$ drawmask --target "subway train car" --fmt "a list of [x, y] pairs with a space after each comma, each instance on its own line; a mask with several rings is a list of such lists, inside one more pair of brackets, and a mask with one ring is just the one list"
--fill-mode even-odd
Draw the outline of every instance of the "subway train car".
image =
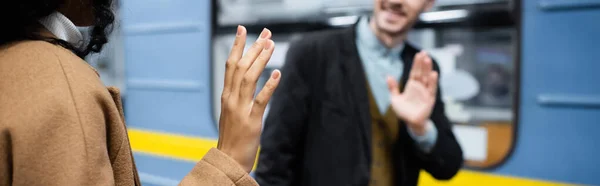
[[[595, 71], [600, 69], [600, 0], [437, 0], [434, 9], [423, 14], [407, 40], [429, 52], [441, 65], [441, 86], [448, 116], [454, 124], [454, 130], [465, 155], [465, 166], [451, 181], [436, 181], [426, 173], [421, 174], [419, 185], [428, 186], [530, 185], [535, 186], [564, 185], [600, 185], [600, 136], [596, 134], [600, 129], [600, 74]], [[175, 185], [211, 147], [215, 147], [218, 133], [217, 120], [225, 61], [237, 24], [245, 24], [250, 34], [256, 34], [265, 26], [273, 31], [277, 49], [265, 73], [282, 66], [288, 46], [308, 32], [349, 27], [362, 15], [369, 15], [373, 0], [173, 0], [122, 0], [118, 9], [120, 22], [113, 40], [103, 54], [91, 57], [90, 62], [100, 70], [106, 84], [120, 86], [124, 92], [125, 112], [131, 143], [143, 185]]]

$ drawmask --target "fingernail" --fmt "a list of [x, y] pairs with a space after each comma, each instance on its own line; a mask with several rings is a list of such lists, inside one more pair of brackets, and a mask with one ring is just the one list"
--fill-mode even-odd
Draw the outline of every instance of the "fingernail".
[[279, 70], [275, 70], [275, 72], [274, 70], [271, 76], [273, 79], [278, 79], [280, 76], [280, 71]]
[[241, 35], [242, 29], [241, 25], [238, 25], [237, 30], [236, 36], [237, 34], [237, 36]]
[[269, 41], [265, 44], [264, 48], [265, 50], [269, 50], [274, 46], [274, 42], [271, 40], [267, 40]]
[[267, 37], [268, 35], [268, 29], [264, 28], [262, 32], [261, 33], [260, 38], [264, 38], [263, 39]]

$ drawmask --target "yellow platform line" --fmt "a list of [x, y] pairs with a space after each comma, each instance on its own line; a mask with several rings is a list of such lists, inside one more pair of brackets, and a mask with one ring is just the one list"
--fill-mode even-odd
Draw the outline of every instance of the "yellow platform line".
[[[217, 143], [216, 139], [209, 139], [187, 136], [163, 133], [136, 129], [130, 129], [129, 133], [132, 149], [136, 152], [140, 152], [154, 155], [167, 157], [195, 162], [200, 160], [207, 152], [211, 147], [216, 147]], [[474, 171], [462, 170], [450, 181], [438, 181], [433, 178], [427, 173], [423, 171], [418, 182], [420, 186], [507, 186], [566, 186], [571, 184], [558, 183], [553, 182], [521, 178], [498, 175]]]

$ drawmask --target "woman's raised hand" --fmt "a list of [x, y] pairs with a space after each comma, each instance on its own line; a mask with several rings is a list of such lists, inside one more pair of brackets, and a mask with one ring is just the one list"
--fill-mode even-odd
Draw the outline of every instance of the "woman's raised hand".
[[236, 161], [248, 172], [250, 172], [254, 164], [259, 144], [262, 127], [262, 119], [267, 105], [280, 80], [281, 75], [279, 71], [275, 70], [270, 77], [263, 89], [254, 97], [257, 82], [259, 78], [270, 58], [274, 50], [274, 42], [270, 39], [272, 34], [268, 29], [264, 29], [256, 41], [243, 56], [247, 31], [243, 26], [238, 26], [235, 41], [228, 59], [226, 63], [226, 67], [224, 87], [221, 98], [221, 113], [219, 123], [219, 130], [218, 149], [231, 157]]

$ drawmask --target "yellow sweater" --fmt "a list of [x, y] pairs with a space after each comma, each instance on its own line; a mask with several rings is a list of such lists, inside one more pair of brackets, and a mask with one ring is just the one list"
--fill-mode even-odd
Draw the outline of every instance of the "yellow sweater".
[[369, 85], [367, 85], [372, 126], [372, 160], [371, 169], [370, 186], [390, 186], [394, 185], [394, 171], [392, 161], [392, 149], [397, 140], [399, 128], [398, 120], [390, 106], [388, 106], [386, 113], [382, 115], [379, 111]]

